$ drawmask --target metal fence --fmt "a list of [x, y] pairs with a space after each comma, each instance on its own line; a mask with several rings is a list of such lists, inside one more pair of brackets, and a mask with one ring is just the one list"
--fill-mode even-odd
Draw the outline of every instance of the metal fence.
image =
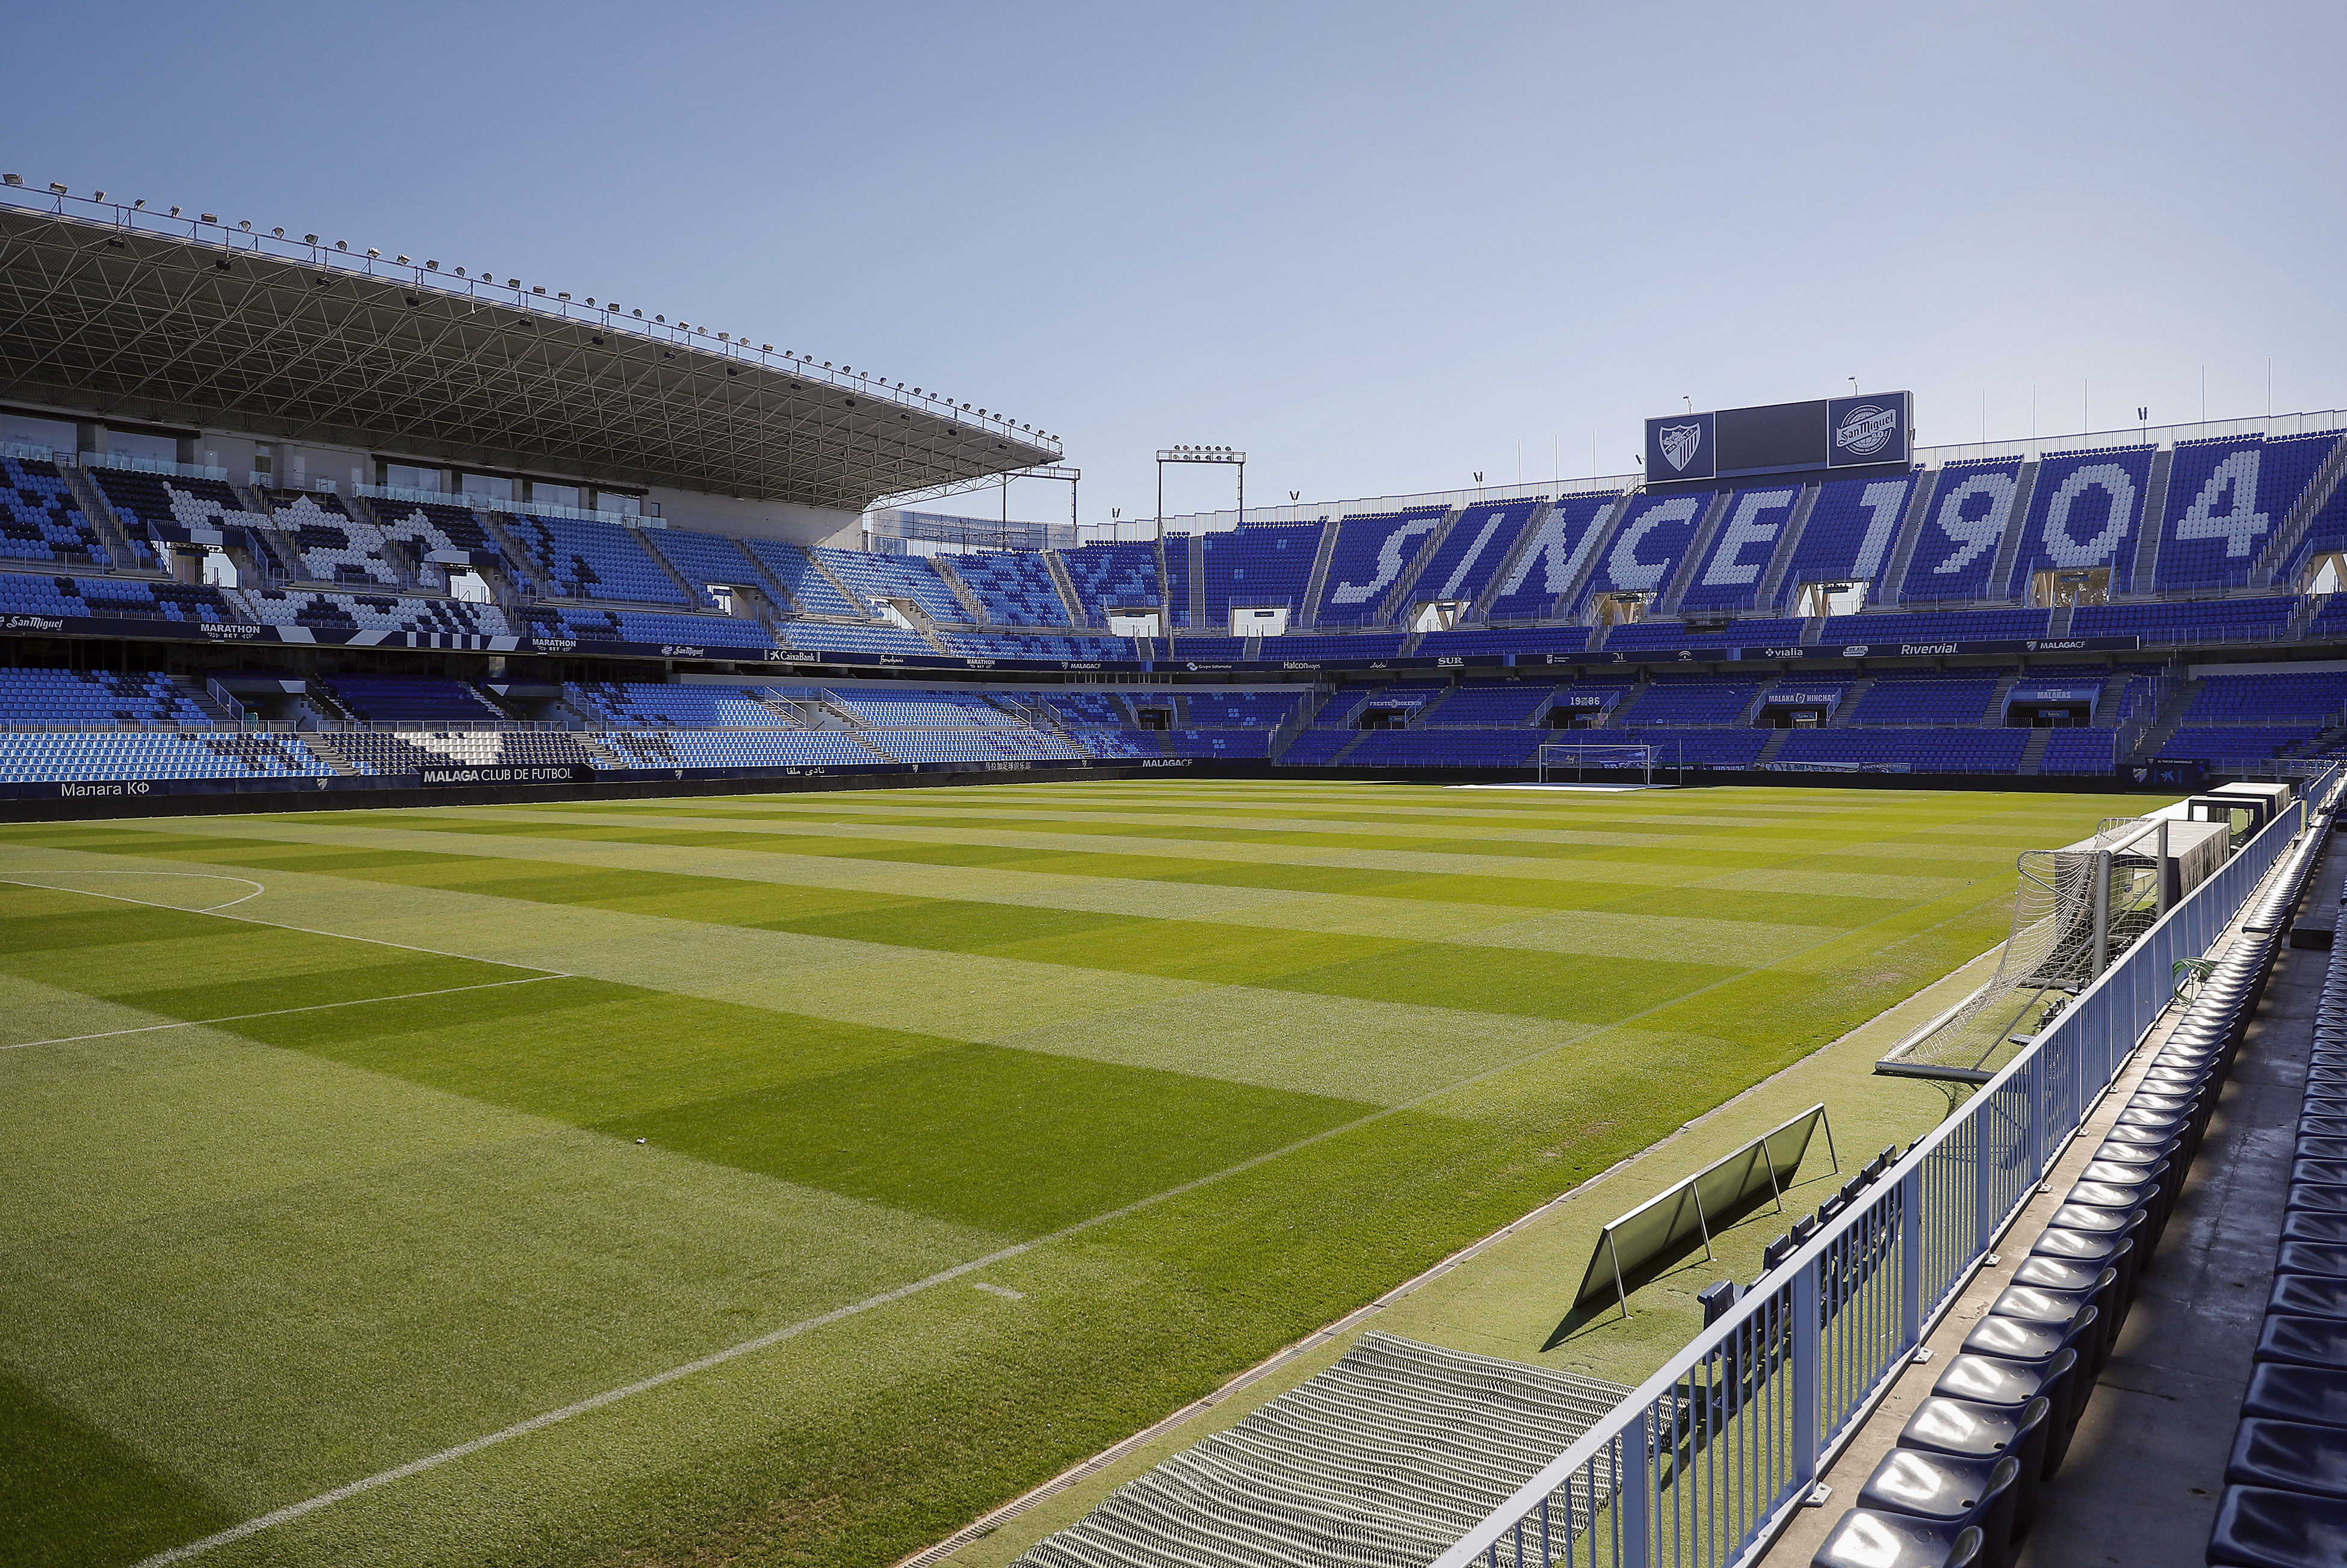
[[[1640, 1388], [1613, 1413], [1435, 1561], [1433, 1567], [1731, 1568], [1757, 1558], [1931, 1330], [2172, 997], [2171, 963], [2204, 953], [2302, 831], [2303, 810], [2280, 815], [2147, 931], [2016, 1059]], [[2339, 774], [2336, 764], [2308, 782], [2304, 796], [2317, 800]]]

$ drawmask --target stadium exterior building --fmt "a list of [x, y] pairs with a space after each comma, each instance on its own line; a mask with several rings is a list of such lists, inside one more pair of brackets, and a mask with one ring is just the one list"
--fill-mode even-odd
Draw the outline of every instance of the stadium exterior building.
[[0, 190], [0, 789], [23, 810], [102, 794], [180, 801], [301, 792], [355, 803], [416, 787], [771, 787], [775, 779], [1031, 774], [1035, 768], [1335, 769], [1391, 776], [1522, 773], [1590, 745], [1715, 777], [1956, 781], [2090, 788], [2303, 772], [2347, 733], [2347, 601], [2334, 595], [2347, 538], [2347, 416], [2330, 413], [1947, 447], [1918, 447], [1903, 393], [1650, 421], [1645, 474], [1089, 528], [996, 526], [915, 508], [1020, 473], [1068, 477], [1056, 440], [993, 409], [624, 302], [573, 296], [487, 270], [13, 183]]

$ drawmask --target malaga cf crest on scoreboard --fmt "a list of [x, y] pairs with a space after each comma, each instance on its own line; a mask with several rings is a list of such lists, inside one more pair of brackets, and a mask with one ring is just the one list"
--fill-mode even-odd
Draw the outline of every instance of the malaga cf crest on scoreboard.
[[1830, 469], [1891, 468], [1911, 462], [1913, 438], [1911, 394], [1902, 391], [1655, 417], [1645, 421], [1645, 479], [1651, 484], [1809, 473]]

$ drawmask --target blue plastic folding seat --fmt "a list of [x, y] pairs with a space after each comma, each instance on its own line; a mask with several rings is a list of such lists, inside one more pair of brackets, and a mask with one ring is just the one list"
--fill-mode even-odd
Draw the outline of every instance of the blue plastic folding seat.
[[2225, 1474], [2228, 1484], [2305, 1492], [2347, 1499], [2347, 1429], [2278, 1421], [2251, 1418], [2241, 1421]]
[[2229, 1485], [2222, 1496], [2206, 1558], [2212, 1568], [2336, 1568], [2347, 1560], [2347, 1500], [2272, 1489]]
[[1886, 1513], [1860, 1508], [1848, 1511], [1813, 1558], [1811, 1568], [1983, 1568], [1985, 1536], [1976, 1526], [1958, 1529], [1914, 1516]]
[[1976, 1460], [1901, 1447], [1887, 1453], [1860, 1488], [1857, 1503], [1864, 1510], [1922, 1518], [1952, 1529], [1979, 1528], [1983, 1535], [1982, 1562], [2002, 1563], [2009, 1555], [2020, 1464], [2014, 1456]]
[[2347, 1279], [2328, 1279], [2315, 1276], [2292, 1275], [2278, 1276], [2273, 1282], [2269, 1296], [2268, 1312], [2347, 1320]]

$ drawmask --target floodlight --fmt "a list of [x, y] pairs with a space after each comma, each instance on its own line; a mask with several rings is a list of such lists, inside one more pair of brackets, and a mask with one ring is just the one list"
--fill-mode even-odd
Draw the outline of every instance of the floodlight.
[[13, 187], [22, 186], [23, 180], [21, 175], [13, 173], [0, 175], [0, 181], [5, 181], [5, 185]]
[[559, 292], [558, 299], [564, 301], [568, 301], [572, 297], [567, 292]]
[[542, 296], [547, 292], [546, 289], [542, 286], [533, 286], [531, 291], [533, 294]]
[[518, 289], [521, 285], [518, 279], [510, 278], [507, 280], [506, 287]]
[[49, 186], [50, 190], [54, 193], [60, 195], [68, 193], [68, 187], [61, 183], [52, 181]]
[[315, 233], [304, 235], [304, 242], [313, 245], [319, 243], [319, 238]]
[[347, 251], [348, 248], [347, 241], [339, 240], [335, 243], [335, 248], [340, 251]]
[[105, 200], [106, 193], [102, 189], [94, 192], [93, 200], [101, 201]]
[[773, 345], [769, 343], [761, 345], [762, 352], [770, 354], [774, 352]]
[[[284, 230], [281, 225], [272, 229], [273, 236], [282, 240], [284, 236]], [[104, 194], [99, 192], [101, 199]]]
[[205, 223], [216, 224], [220, 221], [216, 215], [209, 213], [204, 213], [200, 215], [200, 220]]
[[412, 265], [410, 258], [404, 254], [396, 255], [395, 261], [397, 264], [405, 265]]
[[381, 253], [378, 249], [371, 247], [366, 250], [366, 255], [371, 259], [380, 259]]
[[240, 220], [239, 226], [240, 230], [249, 233], [251, 230], [251, 220]]
[[134, 210], [143, 210], [146, 205], [145, 199], [137, 199], [132, 205]]

